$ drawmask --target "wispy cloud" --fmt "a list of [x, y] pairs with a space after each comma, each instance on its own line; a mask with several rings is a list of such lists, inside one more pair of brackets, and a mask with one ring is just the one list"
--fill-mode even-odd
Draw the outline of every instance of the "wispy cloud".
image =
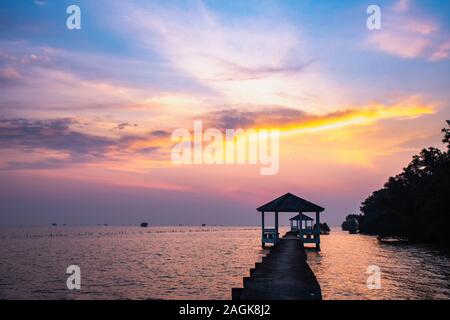
[[[73, 118], [36, 120], [23, 118], [0, 119], [0, 149], [7, 150], [11, 149], [29, 155], [30, 161], [3, 159], [3, 169], [44, 169], [91, 164], [107, 168], [116, 166], [120, 163], [126, 163], [127, 169], [136, 170], [149, 161], [170, 162], [170, 149], [173, 144], [170, 140], [171, 128], [159, 129], [142, 133], [122, 134], [123, 129], [136, 126], [126, 122], [118, 123], [113, 129], [117, 135], [93, 134], [89, 126]], [[249, 110], [229, 108], [222, 110], [204, 113], [197, 118], [203, 120], [206, 126], [221, 129], [245, 129], [252, 128], [263, 129], [276, 128], [280, 130], [282, 136], [289, 136], [320, 132], [358, 126], [370, 125], [378, 121], [390, 119], [409, 119], [434, 113], [436, 109], [431, 105], [425, 104], [417, 97], [411, 97], [402, 101], [388, 105], [376, 103], [356, 108], [351, 108], [325, 114], [316, 115], [295, 109], [274, 106]], [[143, 169], [149, 169], [148, 164]]]
[[110, 128], [117, 125], [118, 120], [130, 123], [139, 123], [141, 131], [169, 121], [175, 121], [184, 115], [193, 113], [219, 102], [211, 92], [187, 80], [181, 75], [176, 73], [165, 63], [161, 64], [133, 59], [125, 59], [97, 53], [75, 52], [51, 47], [33, 45], [25, 41], [0, 41], [0, 91], [0, 107], [4, 117], [30, 117], [41, 118], [72, 117], [74, 109], [81, 115], [89, 118], [104, 113], [111, 117], [111, 121], [103, 125]]
[[47, 1], [41, 0], [34, 0], [34, 3], [37, 5], [41, 6], [45, 6], [47, 5]]
[[431, 62], [432, 61], [435, 61], [446, 60], [450, 58], [450, 40], [446, 42], [445, 42], [434, 51], [430, 57]]
[[139, 125], [137, 124], [132, 124], [125, 122], [121, 122], [123, 123], [120, 123], [112, 129], [123, 130], [128, 127], [136, 127]]
[[14, 119], [0, 119], [0, 149], [6, 150], [13, 149], [28, 154], [31, 159], [35, 156], [44, 154], [44, 156], [29, 162], [13, 160], [3, 164], [8, 169], [22, 169], [27, 167], [36, 169], [67, 166], [88, 163], [94, 164], [103, 162], [118, 161], [129, 153], [157, 151], [159, 147], [159, 140], [168, 136], [159, 130], [140, 135], [124, 135], [114, 137], [87, 133], [83, 131], [83, 125], [73, 118], [57, 119], [49, 119], [37, 120], [21, 118]]
[[211, 112], [207, 114], [203, 117], [209, 125], [218, 128], [277, 128], [282, 131], [282, 135], [289, 135], [328, 130], [358, 125], [368, 125], [380, 120], [393, 119], [410, 119], [435, 113], [435, 108], [432, 104], [428, 104], [421, 101], [420, 97], [413, 96], [391, 104], [374, 103], [364, 106], [349, 108], [334, 112], [318, 115], [311, 114], [297, 109], [293, 109], [282, 107], [268, 107], [257, 110], [229, 109]]
[[71, 126], [77, 123], [72, 119], [62, 119], [32, 120], [18, 118], [20, 119], [4, 119], [0, 120], [0, 147], [4, 149], [13, 147], [18, 148], [22, 148], [31, 152], [37, 149], [46, 149], [67, 152], [79, 160], [82, 158], [97, 158], [104, 157], [108, 148], [112, 147], [114, 142], [109, 138], [94, 135], [80, 132], [72, 129]]
[[390, 55], [406, 59], [413, 59], [420, 58], [431, 61], [443, 60], [448, 58], [448, 53], [449, 49], [447, 47], [448, 37], [442, 29], [437, 19], [426, 17], [412, 10], [413, 4], [411, 0], [399, 0], [395, 5], [382, 11], [382, 29], [370, 32], [368, 39], [368, 46], [372, 49], [378, 50]]
[[[133, 32], [139, 42], [143, 44], [152, 52], [156, 52], [167, 60], [175, 68], [188, 75], [217, 94], [222, 104], [239, 104], [282, 105], [293, 107], [300, 102], [291, 97], [301, 96], [306, 97], [311, 96], [320, 97], [319, 102], [313, 98], [304, 105], [310, 109], [335, 103], [339, 100], [341, 93], [340, 86], [329, 79], [320, 70], [320, 63], [316, 63], [309, 53], [309, 47], [300, 27], [280, 16], [275, 21], [266, 19], [263, 14], [250, 18], [223, 16], [209, 8], [200, 1], [184, 10], [154, 3], [147, 7], [138, 7], [122, 2], [116, 11], [129, 13], [124, 24], [128, 32]], [[322, 94], [325, 89], [328, 95]]]
[[0, 86], [9, 85], [15, 84], [19, 82], [20, 76], [20, 75], [19, 71], [14, 68], [10, 67], [0, 68]]
[[398, 12], [405, 12], [409, 10], [411, 4], [411, 0], [399, 0], [394, 6], [394, 10]]
[[261, 106], [256, 110], [247, 109], [242, 107], [238, 108], [229, 108], [215, 111], [204, 114], [200, 118], [205, 119], [206, 124], [211, 127], [224, 129], [229, 128], [239, 128], [274, 127], [284, 126], [288, 123], [296, 123], [308, 115], [305, 112], [295, 109], [278, 106], [268, 106], [264, 107]]

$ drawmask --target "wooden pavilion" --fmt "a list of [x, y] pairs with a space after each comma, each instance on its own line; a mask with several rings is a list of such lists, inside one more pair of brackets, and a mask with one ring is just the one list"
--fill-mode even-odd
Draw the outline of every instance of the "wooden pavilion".
[[[261, 212], [262, 230], [262, 244], [264, 247], [266, 243], [271, 243], [276, 244], [279, 240], [279, 232], [278, 213], [283, 212], [295, 212], [299, 214], [291, 219], [291, 231], [297, 232], [300, 240], [304, 243], [315, 243], [316, 249], [320, 250], [320, 213], [324, 211], [325, 209], [315, 204], [290, 193], [286, 193], [286, 194], [258, 208], [257, 211]], [[265, 228], [265, 212], [273, 212], [275, 216], [275, 224], [274, 228]], [[313, 223], [314, 219], [302, 213], [315, 213], [315, 222], [316, 228], [313, 228]], [[294, 221], [297, 221], [296, 230], [292, 230], [294, 226]]]
[[299, 214], [289, 219], [290, 221], [290, 228], [292, 232], [297, 232], [301, 230], [313, 229], [313, 223], [314, 219], [304, 214]]

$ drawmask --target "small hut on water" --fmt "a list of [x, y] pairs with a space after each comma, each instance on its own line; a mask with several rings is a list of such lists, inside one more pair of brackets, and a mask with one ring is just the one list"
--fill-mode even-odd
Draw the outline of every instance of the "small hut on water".
[[[291, 231], [297, 233], [300, 240], [304, 243], [311, 243], [315, 244], [317, 250], [320, 250], [320, 213], [324, 211], [325, 209], [315, 204], [290, 193], [286, 193], [286, 194], [258, 208], [257, 211], [261, 213], [262, 229], [262, 244], [264, 247], [266, 243], [271, 243], [276, 244], [279, 240], [279, 226], [278, 213], [283, 212], [289, 213], [294, 212], [298, 213], [298, 215], [290, 219], [291, 225]], [[265, 213], [272, 212], [274, 213], [274, 228], [265, 228]], [[314, 219], [302, 213], [315, 213], [315, 229], [313, 224]]]
[[299, 214], [289, 219], [290, 221], [290, 228], [292, 232], [297, 232], [300, 230], [313, 229], [313, 223], [314, 219], [304, 214]]

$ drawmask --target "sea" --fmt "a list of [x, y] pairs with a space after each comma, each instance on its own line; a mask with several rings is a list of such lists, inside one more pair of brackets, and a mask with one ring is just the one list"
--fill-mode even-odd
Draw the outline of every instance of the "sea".
[[[201, 226], [163, 227], [105, 226], [82, 227], [57, 226], [38, 228], [0, 228], [0, 299], [196, 299], [230, 299], [232, 287], [242, 287], [242, 278], [249, 275], [249, 269], [269, 252], [260, 245], [261, 230], [257, 227], [231, 227]], [[331, 300], [380, 299], [450, 299], [450, 255], [446, 248], [428, 245], [398, 244], [383, 244], [372, 236], [358, 234], [352, 235], [337, 229], [332, 229], [331, 233], [321, 237], [321, 251], [307, 250], [308, 263], [314, 272], [321, 286], [323, 298]], [[67, 270], [72, 264], [80, 268], [80, 289], [69, 289], [67, 283], [69, 276]]]

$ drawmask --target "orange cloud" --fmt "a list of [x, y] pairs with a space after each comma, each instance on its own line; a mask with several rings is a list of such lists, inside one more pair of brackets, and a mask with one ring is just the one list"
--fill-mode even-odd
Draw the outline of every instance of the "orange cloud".
[[433, 114], [434, 110], [433, 106], [417, 103], [414, 98], [412, 100], [396, 104], [390, 106], [376, 103], [368, 106], [356, 109], [350, 109], [329, 114], [322, 116], [316, 116], [299, 123], [288, 125], [282, 129], [285, 135], [300, 134], [298, 133], [320, 131], [340, 128], [352, 125], [368, 125], [380, 120], [391, 119], [409, 119], [424, 115]]
[[410, 119], [420, 116], [434, 113], [434, 106], [421, 102], [419, 97], [412, 96], [400, 102], [389, 105], [378, 103], [373, 103], [366, 106], [350, 108], [343, 110], [320, 115], [310, 114], [297, 109], [278, 107], [270, 107], [253, 111], [239, 109], [230, 109], [212, 112], [198, 118], [200, 120], [206, 120], [209, 126], [217, 128], [276, 128], [282, 131], [281, 135], [287, 135], [328, 130], [354, 125], [365, 125], [373, 123], [376, 121], [387, 119]]

